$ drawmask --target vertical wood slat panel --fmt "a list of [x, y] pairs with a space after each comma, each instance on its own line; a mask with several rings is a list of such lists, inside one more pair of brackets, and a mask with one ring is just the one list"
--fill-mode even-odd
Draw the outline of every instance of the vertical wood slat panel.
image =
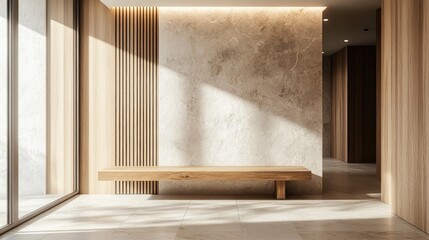
[[[154, 7], [119, 7], [114, 9], [115, 15], [115, 60], [116, 64], [115, 75], [116, 80], [115, 85], [115, 118], [116, 124], [115, 135], [115, 166], [158, 166], [158, 148], [157, 144], [158, 134], [157, 125], [158, 109], [158, 24], [158, 9]], [[117, 181], [115, 185], [115, 194], [158, 194], [158, 182], [121, 182]]]

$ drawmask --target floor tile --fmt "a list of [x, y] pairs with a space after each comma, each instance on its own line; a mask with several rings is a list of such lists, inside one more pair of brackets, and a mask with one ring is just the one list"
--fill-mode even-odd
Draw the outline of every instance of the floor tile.
[[327, 239], [331, 240], [340, 239], [362, 240], [373, 239], [429, 240], [429, 236], [391, 213], [390, 207], [380, 201], [380, 182], [375, 176], [375, 164], [348, 164], [332, 159], [326, 159], [324, 170], [324, 194], [307, 196], [289, 196], [287, 200], [282, 201], [276, 200], [271, 195], [255, 196], [199, 196], [185, 195], [181, 196], [167, 195], [80, 195], [16, 229], [12, 232], [0, 238], [10, 240], [86, 240], [99, 239], [103, 240], [154, 239], [170, 240], [177, 239], [225, 239], [268, 240], [285, 239], [298, 240]]
[[281, 240], [285, 239], [292, 240], [302, 240], [299, 234], [291, 223], [252, 223], [250, 224], [245, 222], [242, 226], [244, 238], [246, 240], [259, 240], [263, 239], [276, 240]]
[[221, 239], [236, 240], [241, 240], [243, 239], [241, 227], [239, 223], [233, 224], [212, 224], [202, 225], [204, 224], [198, 225], [182, 225], [179, 229], [175, 239], [179, 240], [192, 239], [192, 240], [196, 239], [201, 240], [217, 240]]
[[389, 232], [383, 232], [379, 231], [375, 232], [371, 232], [359, 231], [360, 232], [352, 231], [347, 231], [325, 232], [326, 231], [320, 232], [316, 232], [308, 231], [306, 232], [300, 233], [301, 237], [305, 240], [342, 240], [346, 239], [351, 240], [363, 240], [378, 239], [383, 240], [381, 239], [392, 240], [424, 240], [428, 239], [421, 236], [415, 232], [397, 232], [393, 231]]
[[122, 230], [116, 231], [110, 236], [105, 240], [137, 240], [135, 239], [144, 240], [175, 240], [178, 229], [177, 227], [145, 227], [141, 228]]

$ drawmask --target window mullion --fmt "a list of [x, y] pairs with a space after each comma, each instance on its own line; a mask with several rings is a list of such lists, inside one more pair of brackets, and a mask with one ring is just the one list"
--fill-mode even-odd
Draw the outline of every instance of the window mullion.
[[8, 0], [8, 76], [8, 224], [12, 224], [18, 222], [18, 175], [19, 171], [18, 164], [18, 117], [18, 0]]

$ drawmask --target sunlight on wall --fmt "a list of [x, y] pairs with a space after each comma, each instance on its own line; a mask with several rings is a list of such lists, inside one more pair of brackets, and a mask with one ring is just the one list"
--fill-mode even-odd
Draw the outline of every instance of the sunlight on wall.
[[[291, 183], [288, 188], [293, 193], [320, 193], [322, 172], [322, 70], [321, 39], [322, 31], [321, 16], [322, 8], [183, 8], [160, 8], [159, 83], [159, 135], [159, 165], [301, 165], [309, 168], [315, 174], [312, 181], [305, 183]], [[216, 193], [220, 194], [237, 193], [270, 193], [273, 189], [273, 182], [175, 182], [160, 182], [160, 193]]]
[[85, 79], [92, 79], [86, 83], [87, 85], [85, 94], [88, 101], [87, 108], [82, 111], [88, 111], [86, 114], [89, 128], [86, 130], [85, 135], [88, 146], [88, 159], [93, 159], [93, 161], [87, 161], [86, 166], [82, 168], [85, 172], [82, 171], [82, 175], [92, 181], [97, 181], [97, 184], [89, 184], [89, 190], [84, 190], [93, 193], [105, 193], [111, 191], [113, 184], [109, 182], [98, 182], [97, 178], [98, 170], [108, 167], [114, 162], [115, 154], [115, 91], [114, 85], [115, 67], [115, 56], [114, 45], [110, 44], [105, 40], [101, 40], [93, 36], [89, 36], [87, 46], [89, 50], [87, 58], [88, 66], [89, 71], [85, 71], [89, 76]]

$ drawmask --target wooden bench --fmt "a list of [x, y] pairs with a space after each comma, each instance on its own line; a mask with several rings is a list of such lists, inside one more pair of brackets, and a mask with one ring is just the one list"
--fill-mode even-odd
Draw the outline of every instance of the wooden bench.
[[98, 174], [99, 181], [136, 181], [189, 180], [273, 180], [276, 184], [276, 199], [285, 199], [286, 191], [286, 181], [311, 180], [311, 171], [303, 167], [297, 166], [254, 166], [250, 167], [216, 166], [155, 166], [151, 167], [117, 167], [101, 170]]

